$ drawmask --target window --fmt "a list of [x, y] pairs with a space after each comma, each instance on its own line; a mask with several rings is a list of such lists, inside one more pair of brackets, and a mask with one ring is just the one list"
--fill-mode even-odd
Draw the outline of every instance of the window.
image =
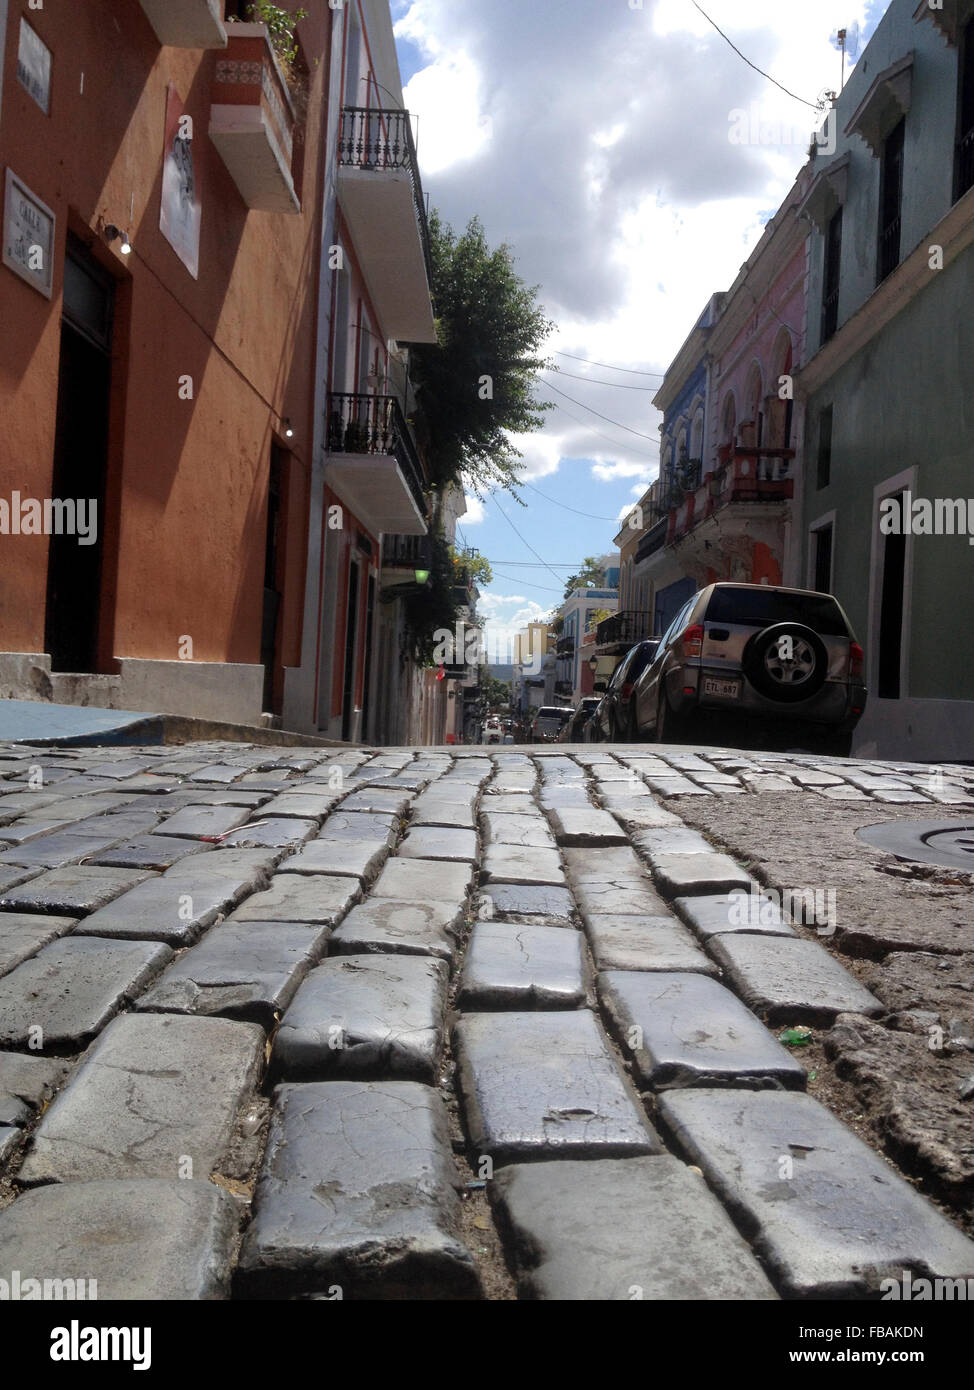
[[838, 321], [838, 311], [843, 211], [841, 207], [833, 214], [828, 224], [825, 241], [825, 268], [824, 273], [821, 336], [821, 344], [824, 345], [836, 332]]
[[819, 416], [817, 467], [816, 486], [819, 491], [828, 486], [830, 481], [832, 450], [833, 418], [833, 406], [831, 405], [822, 410]]
[[880, 218], [877, 257], [877, 285], [883, 282], [899, 264], [900, 257], [905, 119], [901, 119], [884, 142], [880, 176]]
[[955, 200], [963, 196], [974, 184], [974, 17], [965, 26], [960, 47], [958, 116], [959, 122], [957, 156]]

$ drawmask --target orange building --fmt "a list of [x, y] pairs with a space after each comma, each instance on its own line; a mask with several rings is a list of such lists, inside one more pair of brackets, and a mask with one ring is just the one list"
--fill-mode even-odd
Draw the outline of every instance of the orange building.
[[[291, 729], [348, 738], [411, 737], [408, 708], [430, 679], [413, 666], [393, 588], [422, 564], [430, 504], [425, 468], [409, 425], [408, 341], [434, 341], [425, 208], [386, 0], [300, 0], [306, 14], [283, 45], [250, 19], [249, 0], [92, 0], [69, 6], [0, 0], [0, 164], [4, 170], [3, 253], [0, 279], [0, 696], [169, 712], [254, 724], [268, 713]], [[376, 663], [388, 664], [396, 679], [374, 682]]]

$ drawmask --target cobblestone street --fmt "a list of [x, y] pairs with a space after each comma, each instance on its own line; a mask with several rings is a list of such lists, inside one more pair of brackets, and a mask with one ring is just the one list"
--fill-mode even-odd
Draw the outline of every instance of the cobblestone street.
[[370, 750], [207, 745], [45, 749], [0, 745], [0, 1276], [94, 1278], [100, 1299], [365, 1298], [752, 1300], [878, 1297], [884, 1278], [972, 1278], [974, 942], [970, 873], [905, 866], [853, 834], [876, 821], [962, 817], [974, 806], [974, 770], [655, 745]]

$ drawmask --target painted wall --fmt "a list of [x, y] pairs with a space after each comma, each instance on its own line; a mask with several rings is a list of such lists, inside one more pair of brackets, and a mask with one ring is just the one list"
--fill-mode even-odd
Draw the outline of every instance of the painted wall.
[[[115, 339], [108, 517], [110, 559], [104, 578], [102, 663], [125, 655], [176, 660], [181, 636], [191, 635], [197, 661], [259, 662], [267, 495], [271, 442], [288, 416], [294, 429], [285, 492], [290, 538], [284, 586], [282, 661], [298, 660], [311, 435], [321, 112], [324, 89], [331, 12], [325, 0], [304, 0], [312, 14], [300, 31], [311, 80], [299, 217], [249, 211], [208, 136], [210, 90], [219, 53], [161, 48], [139, 5], [126, 0], [87, 0], [84, 5], [30, 11], [15, 0], [9, 10], [0, 135], [0, 156], [57, 215], [53, 298], [49, 303], [5, 268], [0, 269], [0, 321], [17, 329], [0, 335], [0, 395], [5, 426], [0, 448], [0, 496], [16, 489], [38, 498], [49, 494], [53, 454], [64, 250], [69, 225], [117, 281], [118, 311]], [[199, 278], [194, 280], [158, 229], [168, 82], [172, 81], [193, 121], [195, 174], [202, 202]], [[41, 538], [4, 539], [0, 649], [43, 652], [47, 546]], [[16, 80], [17, 35], [22, 12], [53, 53], [52, 110], [46, 116]], [[107, 245], [99, 229], [108, 221], [129, 230], [134, 252], [125, 259]], [[193, 400], [178, 400], [178, 378], [193, 377]]]

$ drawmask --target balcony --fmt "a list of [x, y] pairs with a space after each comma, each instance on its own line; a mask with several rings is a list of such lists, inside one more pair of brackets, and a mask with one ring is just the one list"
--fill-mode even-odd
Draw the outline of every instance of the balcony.
[[292, 180], [293, 135], [296, 117], [285, 79], [263, 24], [234, 23], [225, 56], [217, 60], [215, 78], [211, 90], [210, 137], [246, 205], [251, 210], [294, 215], [301, 211]]
[[573, 657], [575, 649], [575, 639], [573, 635], [568, 635], [558, 639], [556, 645], [556, 655], [560, 658]]
[[670, 515], [667, 544], [680, 540], [718, 511], [730, 505], [756, 504], [760, 507], [788, 502], [793, 496], [794, 482], [788, 475], [794, 450], [786, 448], [768, 448], [740, 445], [733, 448], [725, 447], [719, 451], [720, 462], [716, 471], [709, 473], [695, 493], [689, 495]]
[[140, 0], [141, 5], [160, 43], [165, 46], [193, 49], [224, 49], [228, 42], [228, 34], [222, 19], [223, 11], [222, 0]]
[[599, 623], [596, 634], [596, 645], [601, 648], [611, 645], [624, 645], [629, 648], [652, 636], [649, 614], [633, 610], [627, 610], [615, 614]]
[[404, 342], [436, 343], [430, 288], [432, 278], [428, 224], [408, 111], [344, 107], [340, 116], [338, 196], [368, 287], [386, 336]]
[[380, 583], [382, 587], [416, 583], [416, 572], [430, 572], [432, 565], [432, 543], [429, 535], [384, 534], [382, 539]]
[[668, 516], [664, 515], [662, 519], [656, 522], [641, 540], [635, 552], [634, 561], [636, 565], [654, 555], [664, 547], [666, 540], [668, 521]]
[[327, 438], [327, 483], [372, 534], [388, 533], [406, 537], [427, 535], [423, 467], [396, 397], [335, 392], [329, 396]]

